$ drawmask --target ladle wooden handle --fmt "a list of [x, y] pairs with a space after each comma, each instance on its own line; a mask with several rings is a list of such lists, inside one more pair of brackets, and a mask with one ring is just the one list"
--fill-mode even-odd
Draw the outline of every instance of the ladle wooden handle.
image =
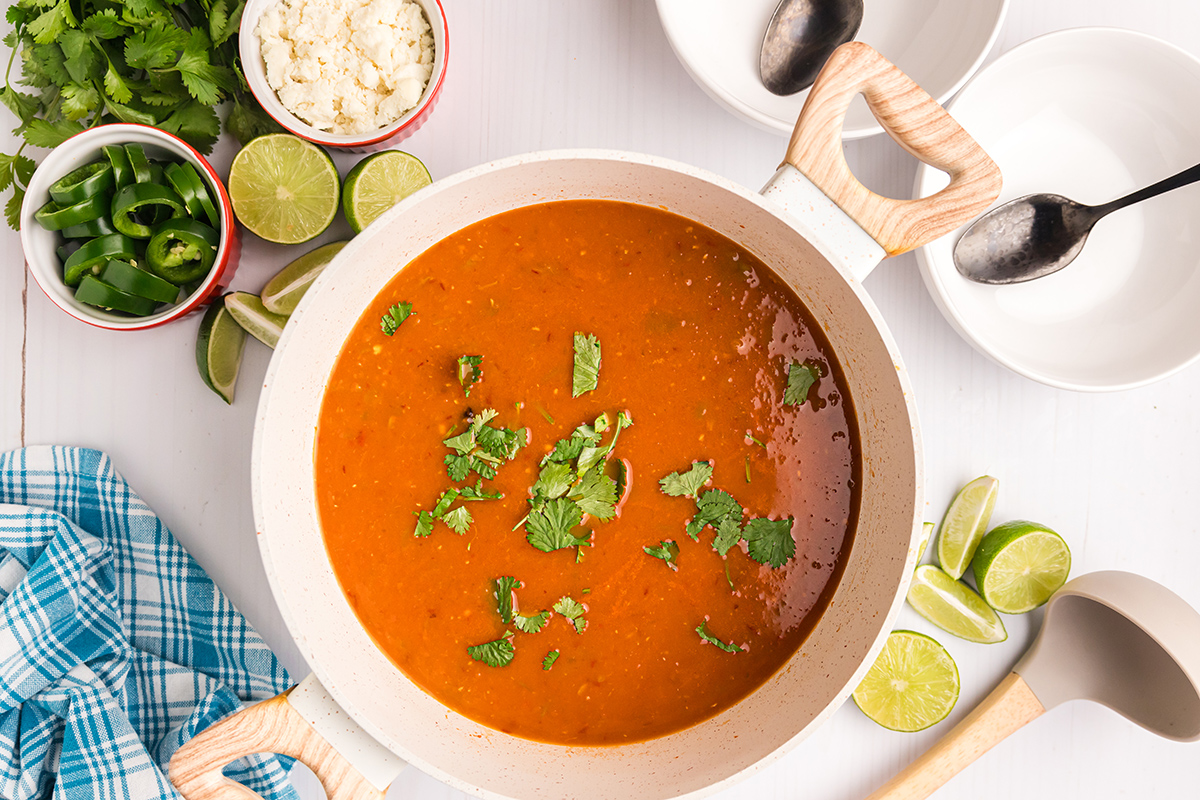
[[1042, 714], [1046, 710], [1022, 678], [1014, 672], [1009, 674], [974, 710], [930, 749], [887, 783], [869, 796], [866, 800], [919, 800], [927, 797], [964, 768], [1012, 733]]
[[[810, 91], [791, 138], [785, 160], [800, 171], [870, 235], [890, 255], [906, 252], [949, 232], [981, 213], [999, 194], [1003, 181], [998, 167], [964, 129], [917, 84], [868, 45], [852, 41], [834, 50]], [[841, 137], [844, 116], [853, 98], [861, 91], [874, 115], [893, 138], [914, 156], [951, 175], [950, 186], [927, 198], [911, 200], [890, 199], [871, 192], [854, 177], [845, 159]]]

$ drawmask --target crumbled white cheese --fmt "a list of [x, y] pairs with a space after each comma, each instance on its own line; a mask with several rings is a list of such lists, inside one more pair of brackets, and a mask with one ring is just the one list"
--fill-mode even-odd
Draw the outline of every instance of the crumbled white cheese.
[[283, 0], [262, 14], [256, 32], [259, 38], [268, 83], [288, 110], [315, 128], [338, 134], [365, 134], [396, 121], [419, 101], [432, 72], [434, 53], [431, 29], [420, 6], [410, 0]]

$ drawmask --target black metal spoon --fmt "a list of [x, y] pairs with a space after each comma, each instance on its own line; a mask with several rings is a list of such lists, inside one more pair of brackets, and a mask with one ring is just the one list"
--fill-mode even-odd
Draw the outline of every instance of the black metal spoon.
[[1097, 221], [1111, 212], [1200, 180], [1200, 163], [1148, 187], [1102, 205], [1087, 206], [1055, 194], [1033, 194], [1009, 202], [985, 214], [965, 230], [953, 248], [953, 260], [960, 274], [973, 281], [990, 284], [1009, 284], [1029, 281], [1061, 270], [1077, 257]]
[[765, 87], [774, 94], [786, 96], [810, 87], [824, 64], [834, 49], [855, 37], [863, 19], [863, 0], [781, 0], [767, 27], [760, 52], [760, 75]]

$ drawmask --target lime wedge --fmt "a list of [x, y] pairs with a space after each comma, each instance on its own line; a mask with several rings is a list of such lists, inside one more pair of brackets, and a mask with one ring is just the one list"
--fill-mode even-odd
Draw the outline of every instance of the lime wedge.
[[223, 302], [217, 301], [210, 305], [201, 321], [196, 346], [196, 359], [199, 372], [205, 383], [227, 403], [232, 404], [246, 337], [246, 333], [227, 311]]
[[934, 523], [923, 522], [921, 537], [918, 545], [916, 563], [919, 565], [924, 557], [933, 533], [936, 527]]
[[943, 518], [938, 537], [937, 554], [939, 563], [944, 571], [956, 580], [964, 574], [980, 541], [986, 532], [996, 500], [998, 480], [989, 476], [982, 476], [969, 483], [959, 491]]
[[996, 610], [1008, 614], [1020, 614], [1042, 605], [1066, 582], [1071, 566], [1070, 551], [1064, 540], [1055, 532], [1039, 524], [1017, 519], [997, 527], [986, 535], [979, 546], [972, 566], [977, 586], [983, 599]]
[[907, 595], [907, 601], [917, 612], [938, 627], [960, 638], [979, 643], [997, 643], [1007, 639], [1007, 633], [1001, 620], [994, 610], [975, 592], [963, 582], [955, 580], [935, 565], [922, 565], [917, 568]]
[[883, 650], [852, 695], [856, 704], [870, 719], [890, 730], [909, 732], [923, 730], [944, 719], [950, 712], [958, 699], [960, 686], [958, 670], [952, 658], [942, 645], [930, 637], [912, 631], [900, 630], [890, 634]]
[[287, 265], [268, 282], [262, 291], [261, 300], [267, 311], [275, 314], [290, 315], [310, 286], [333, 258], [349, 242], [339, 241], [321, 246], [299, 257]]
[[259, 297], [245, 292], [235, 292], [225, 296], [224, 300], [226, 309], [239, 326], [248, 333], [271, 348], [276, 346], [288, 319], [286, 315], [275, 314], [266, 310], [263, 303]]
[[364, 228], [386, 211], [414, 192], [432, 183], [430, 174], [422, 162], [412, 155], [399, 151], [384, 151], [365, 158], [350, 171], [345, 181], [343, 203], [345, 216], [355, 233], [361, 232]]
[[279, 133], [261, 136], [252, 140], [236, 154], [230, 169], [228, 187], [231, 201], [238, 220], [253, 233], [268, 241], [285, 244], [295, 244], [310, 240], [328, 228], [338, 210], [340, 186], [337, 170], [329, 156], [320, 147], [291, 135]]

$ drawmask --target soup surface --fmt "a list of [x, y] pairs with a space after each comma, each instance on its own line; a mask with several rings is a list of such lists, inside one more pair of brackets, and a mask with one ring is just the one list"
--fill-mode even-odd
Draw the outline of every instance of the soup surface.
[[[658, 209], [610, 201], [565, 201], [523, 208], [483, 220], [437, 243], [401, 270], [370, 305], [345, 343], [326, 389], [317, 430], [316, 479], [320, 519], [332, 565], [349, 602], [379, 647], [415, 682], [444, 704], [483, 724], [525, 738], [560, 744], [621, 744], [669, 734], [717, 714], [759, 687], [795, 653], [828, 602], [848, 554], [858, 503], [857, 432], [843, 378], [823, 336], [797, 297], [765, 265], [713, 230]], [[596, 337], [601, 357], [594, 389], [573, 397], [577, 333]], [[582, 423], [592, 449], [572, 459], [570, 436]], [[479, 501], [443, 494], [452, 487], [502, 495]], [[585, 339], [580, 362], [586, 380], [594, 349]]]

